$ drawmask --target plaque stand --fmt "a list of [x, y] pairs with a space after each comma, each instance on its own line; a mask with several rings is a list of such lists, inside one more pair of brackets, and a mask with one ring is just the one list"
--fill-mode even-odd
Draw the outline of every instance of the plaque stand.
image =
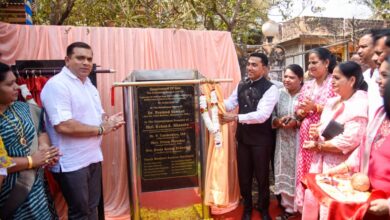
[[[124, 109], [126, 124], [126, 147], [128, 159], [129, 175], [129, 185], [131, 213], [131, 219], [146, 219], [145, 210], [174, 210], [192, 206], [198, 219], [206, 219], [210, 217], [208, 207], [203, 204], [205, 175], [207, 152], [204, 126], [200, 116], [199, 105], [199, 84], [203, 82], [211, 82], [200, 79], [204, 78], [196, 71], [190, 70], [158, 70], [154, 71], [135, 71], [121, 83], [115, 83], [113, 87], [123, 87]], [[213, 82], [231, 82], [231, 79], [218, 79]], [[175, 217], [189, 217], [185, 215]], [[160, 219], [164, 216], [160, 215]]]

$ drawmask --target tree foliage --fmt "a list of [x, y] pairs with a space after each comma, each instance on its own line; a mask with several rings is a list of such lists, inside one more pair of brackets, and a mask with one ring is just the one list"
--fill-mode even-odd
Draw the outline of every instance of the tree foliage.
[[311, 12], [316, 13], [320, 13], [326, 9], [322, 6], [318, 6], [322, 3], [326, 3], [328, 1], [326, 0], [321, 0], [317, 1], [309, 0], [273, 0], [272, 3], [272, 8], [277, 14], [282, 16], [283, 20], [287, 20], [292, 18], [292, 15], [299, 16], [308, 8]]
[[41, 0], [36, 2], [36, 12], [34, 15], [34, 21], [36, 24], [69, 25], [108, 26], [134, 27], [174, 28], [216, 30], [223, 30], [232, 32], [235, 41], [241, 43], [255, 43], [254, 36], [258, 36], [263, 21], [267, 20], [267, 15], [270, 4], [269, 2], [260, 0]]
[[390, 1], [388, 0], [350, 0], [350, 2], [357, 2], [358, 4], [362, 4], [366, 5], [372, 10], [374, 14], [374, 18], [379, 19], [390, 20]]

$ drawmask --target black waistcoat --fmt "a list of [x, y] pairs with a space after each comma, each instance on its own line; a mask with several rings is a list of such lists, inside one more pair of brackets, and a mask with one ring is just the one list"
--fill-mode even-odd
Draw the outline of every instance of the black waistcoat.
[[[239, 114], [244, 114], [256, 111], [257, 110], [257, 106], [264, 94], [273, 84], [269, 81], [263, 77], [259, 80], [254, 82], [253, 83], [249, 81], [240, 82], [237, 93], [239, 106]], [[271, 120], [271, 115], [264, 123], [256, 124], [246, 124], [238, 123], [236, 134], [237, 141], [241, 142], [245, 144], [254, 145], [264, 145], [273, 144], [274, 140], [274, 133], [272, 129]]]

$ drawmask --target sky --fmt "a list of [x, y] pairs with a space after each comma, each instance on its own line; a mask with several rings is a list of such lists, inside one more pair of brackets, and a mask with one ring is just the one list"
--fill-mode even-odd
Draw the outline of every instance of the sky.
[[[372, 16], [372, 12], [367, 6], [359, 4], [354, 3], [350, 3], [351, 0], [317, 0], [305, 1], [307, 2], [311, 2], [311, 4], [308, 4], [305, 8], [302, 4], [302, 0], [294, 0], [293, 4], [289, 7], [292, 12], [292, 18], [299, 16], [310, 16], [331, 17], [346, 18], [350, 18], [354, 17], [360, 19], [367, 19]], [[269, 18], [274, 21], [281, 22], [283, 18], [278, 14], [277, 10], [271, 10], [269, 14]], [[326, 9], [322, 11], [314, 13], [311, 9], [315, 7], [323, 7]]]

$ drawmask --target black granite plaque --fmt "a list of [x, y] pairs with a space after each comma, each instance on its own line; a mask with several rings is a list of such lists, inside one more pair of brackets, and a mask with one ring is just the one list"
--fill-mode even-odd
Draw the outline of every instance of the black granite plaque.
[[198, 182], [196, 144], [195, 111], [194, 86], [174, 86], [148, 87], [136, 87], [138, 117], [137, 136], [141, 158], [141, 187], [143, 192], [173, 189], [198, 186]]

